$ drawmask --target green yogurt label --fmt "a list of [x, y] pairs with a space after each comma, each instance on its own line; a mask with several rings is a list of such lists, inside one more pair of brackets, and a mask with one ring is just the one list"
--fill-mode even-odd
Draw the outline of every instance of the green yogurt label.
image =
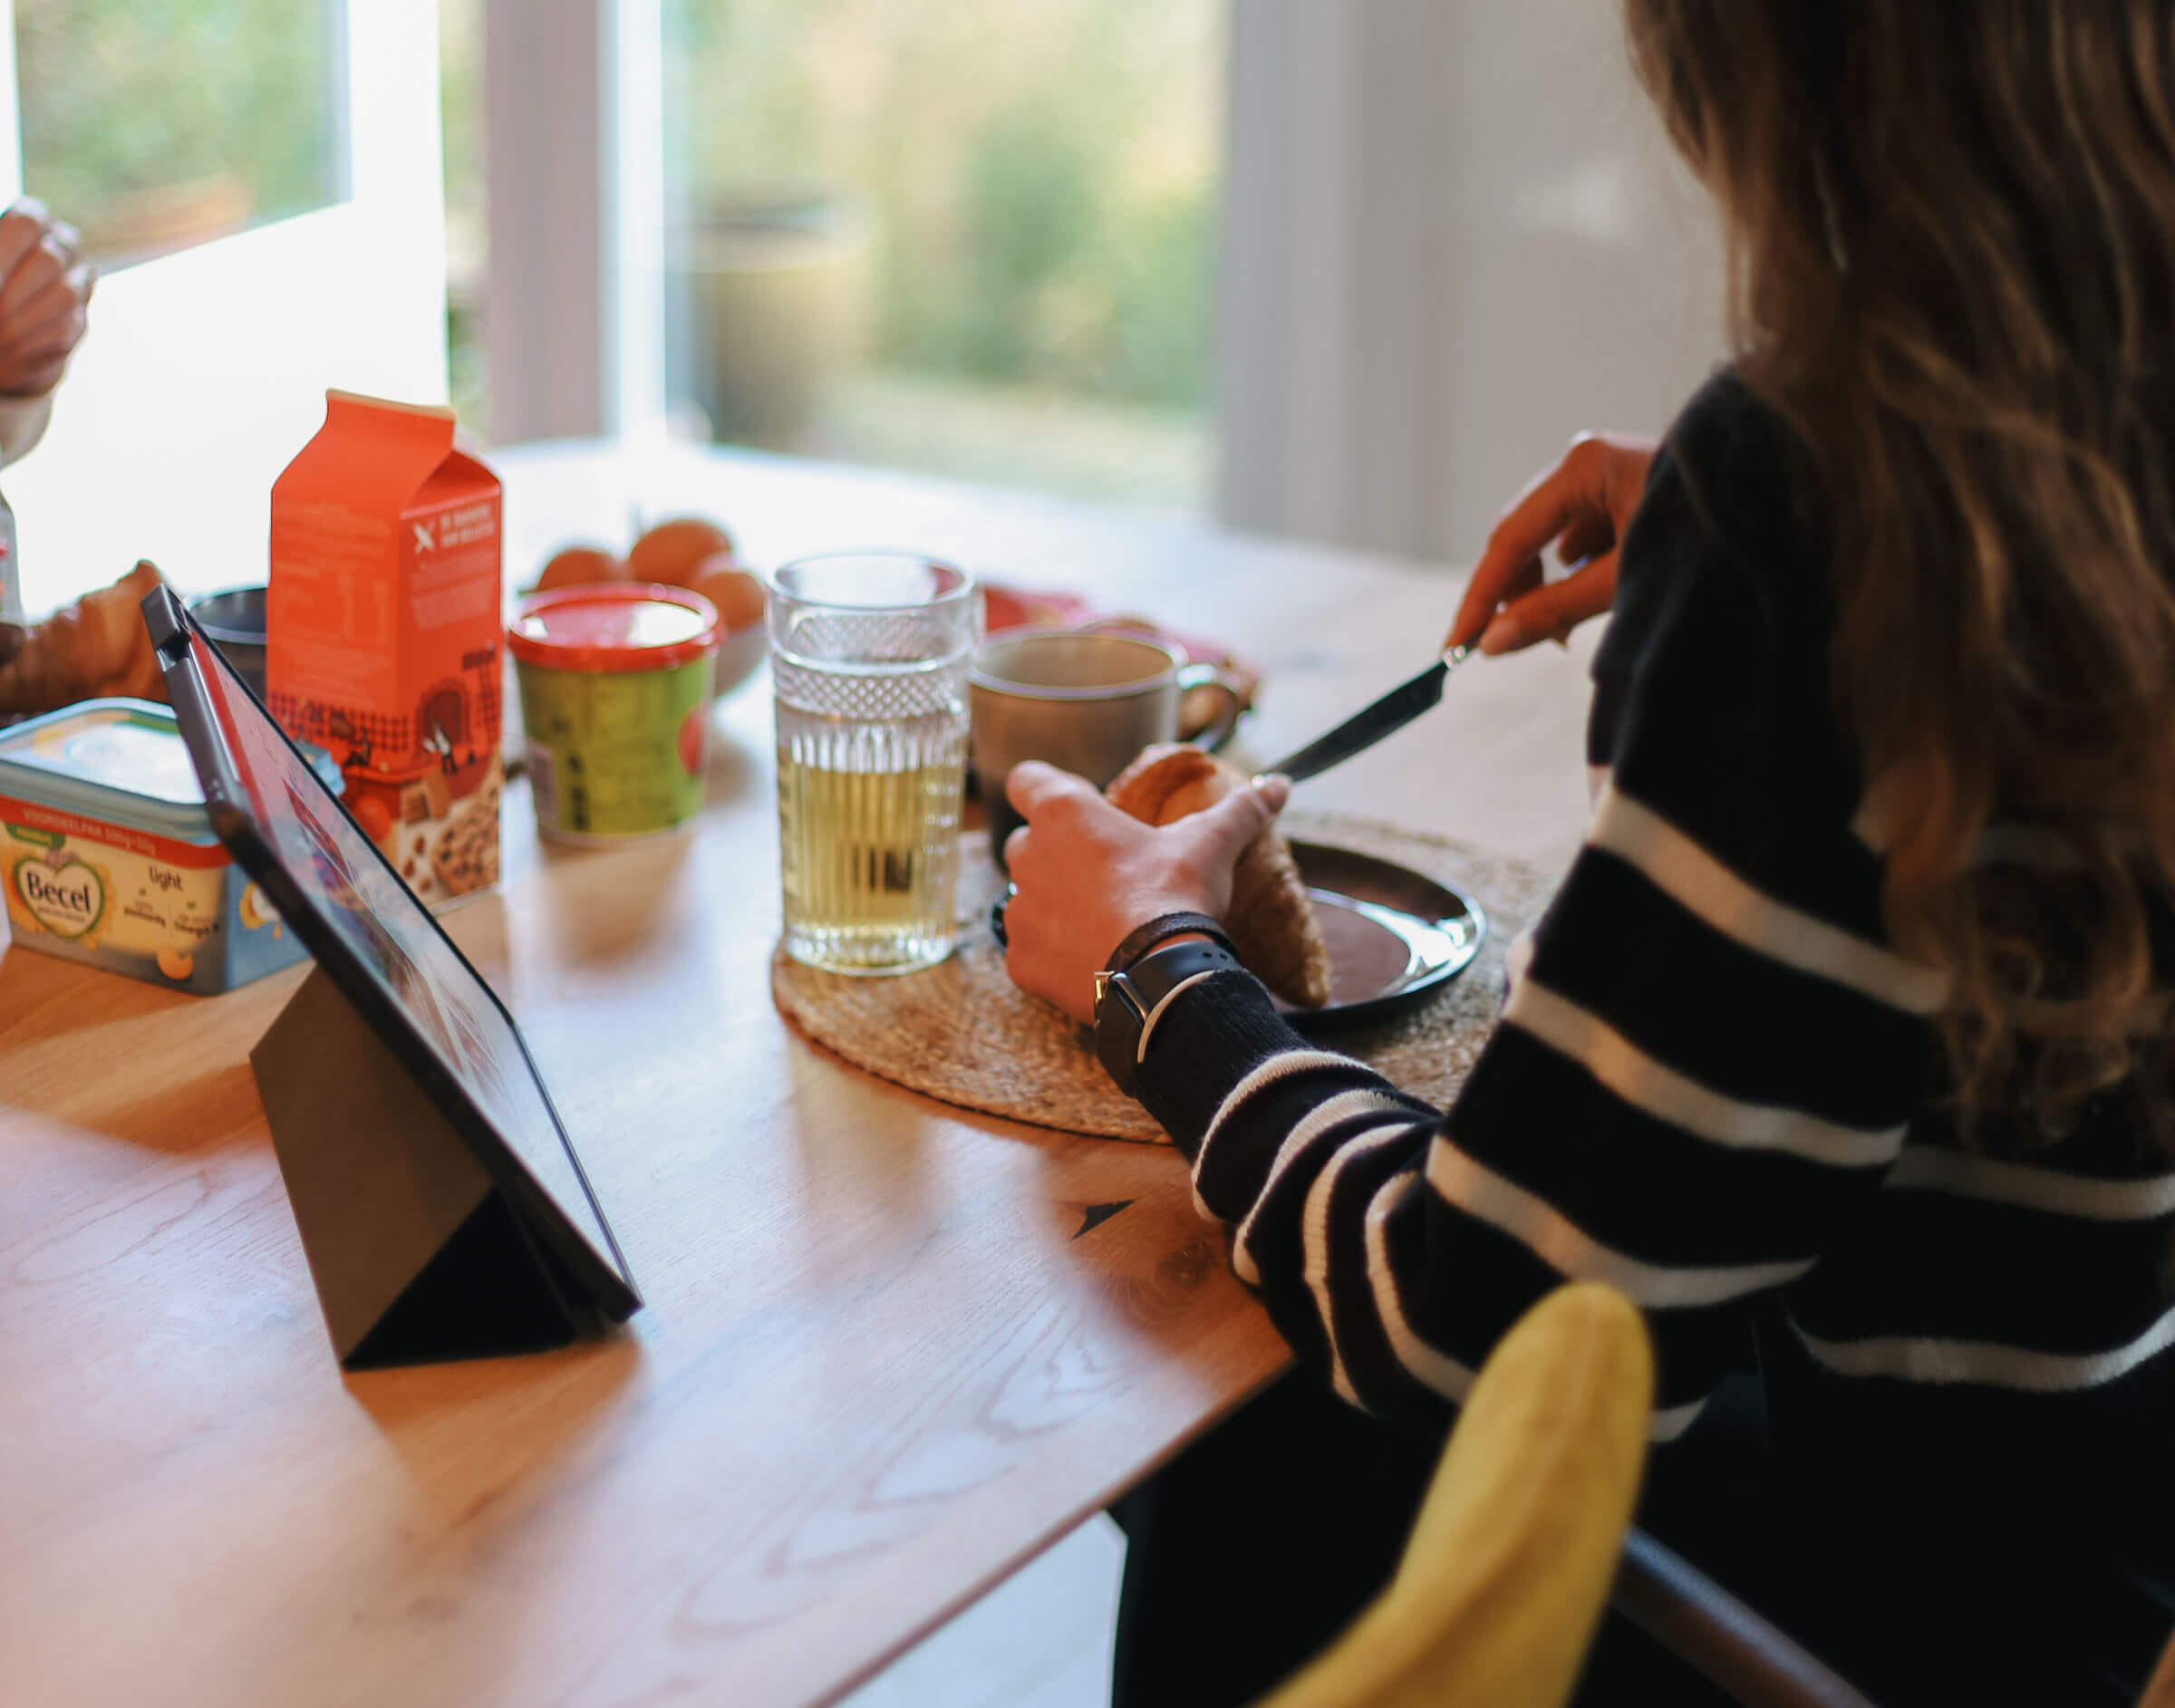
[[546, 834], [604, 837], [642, 835], [675, 827], [694, 815], [702, 803], [710, 660], [706, 656], [668, 669], [619, 672], [564, 671], [522, 661], [517, 667], [534, 799], [540, 829]]

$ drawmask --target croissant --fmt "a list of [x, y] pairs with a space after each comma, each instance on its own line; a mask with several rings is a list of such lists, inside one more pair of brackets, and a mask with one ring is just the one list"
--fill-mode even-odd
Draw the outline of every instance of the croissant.
[[[1224, 923], [1242, 963], [1276, 993], [1295, 1005], [1319, 1008], [1330, 997], [1330, 962], [1326, 941], [1304, 883], [1284, 839], [1271, 825], [1243, 850], [1235, 867], [1232, 905]], [[1106, 790], [1107, 799], [1132, 816], [1153, 825], [1167, 825], [1212, 805], [1249, 782], [1244, 774], [1196, 748], [1184, 746], [1147, 748]]]
[[160, 666], [140, 608], [140, 600], [163, 582], [158, 569], [146, 560], [112, 585], [89, 593], [30, 627], [18, 651], [0, 669], [0, 713], [36, 714], [94, 697], [121, 696], [162, 701], [167, 698]]

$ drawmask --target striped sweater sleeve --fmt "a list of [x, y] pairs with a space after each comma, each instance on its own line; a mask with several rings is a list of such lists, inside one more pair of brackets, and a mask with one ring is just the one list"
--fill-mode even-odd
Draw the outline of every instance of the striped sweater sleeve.
[[1771, 436], [1726, 380], [1698, 398], [1673, 431], [1621, 555], [1618, 613], [1598, 657], [1589, 759], [1605, 769], [1588, 838], [1545, 915], [1513, 954], [1504, 1014], [1453, 1107], [1436, 1111], [1347, 1056], [1308, 1044], [1284, 1025], [1249, 974], [1222, 974], [1173, 1001], [1142, 1064], [1143, 1099], [1191, 1159], [1198, 1208], [1232, 1227], [1232, 1261], [1294, 1347], [1355, 1404], [1435, 1423], [1460, 1398], [1491, 1346], [1527, 1306], [1567, 1277], [1610, 1281], [1646, 1310], [1659, 1357], [1656, 1436], [1677, 1434], [1745, 1350], [1749, 1304], [1805, 1274], [1880, 1184], [1924, 1090], [1939, 981], [1894, 955], [1880, 940], [1878, 857], [1851, 834], [1858, 791], [1825, 706], [1823, 608]]

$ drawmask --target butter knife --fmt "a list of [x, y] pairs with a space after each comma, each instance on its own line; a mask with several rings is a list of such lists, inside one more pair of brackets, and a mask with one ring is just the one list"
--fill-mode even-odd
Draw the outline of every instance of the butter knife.
[[1436, 662], [1313, 741], [1278, 762], [1264, 767], [1259, 776], [1281, 774], [1295, 783], [1310, 778], [1353, 756], [1429, 710], [1441, 700], [1447, 675], [1476, 650], [1472, 643], [1448, 649]]

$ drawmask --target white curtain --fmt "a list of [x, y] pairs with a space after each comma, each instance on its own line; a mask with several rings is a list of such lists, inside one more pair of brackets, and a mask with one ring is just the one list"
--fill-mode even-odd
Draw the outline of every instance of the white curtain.
[[1474, 557], [1497, 509], [1581, 428], [1658, 430], [1722, 354], [1718, 248], [1703, 196], [1674, 156], [1627, 64], [1619, 8], [1609, 0], [1232, 0], [1228, 174], [1218, 301], [1219, 517], [1233, 526], [1463, 563]]

